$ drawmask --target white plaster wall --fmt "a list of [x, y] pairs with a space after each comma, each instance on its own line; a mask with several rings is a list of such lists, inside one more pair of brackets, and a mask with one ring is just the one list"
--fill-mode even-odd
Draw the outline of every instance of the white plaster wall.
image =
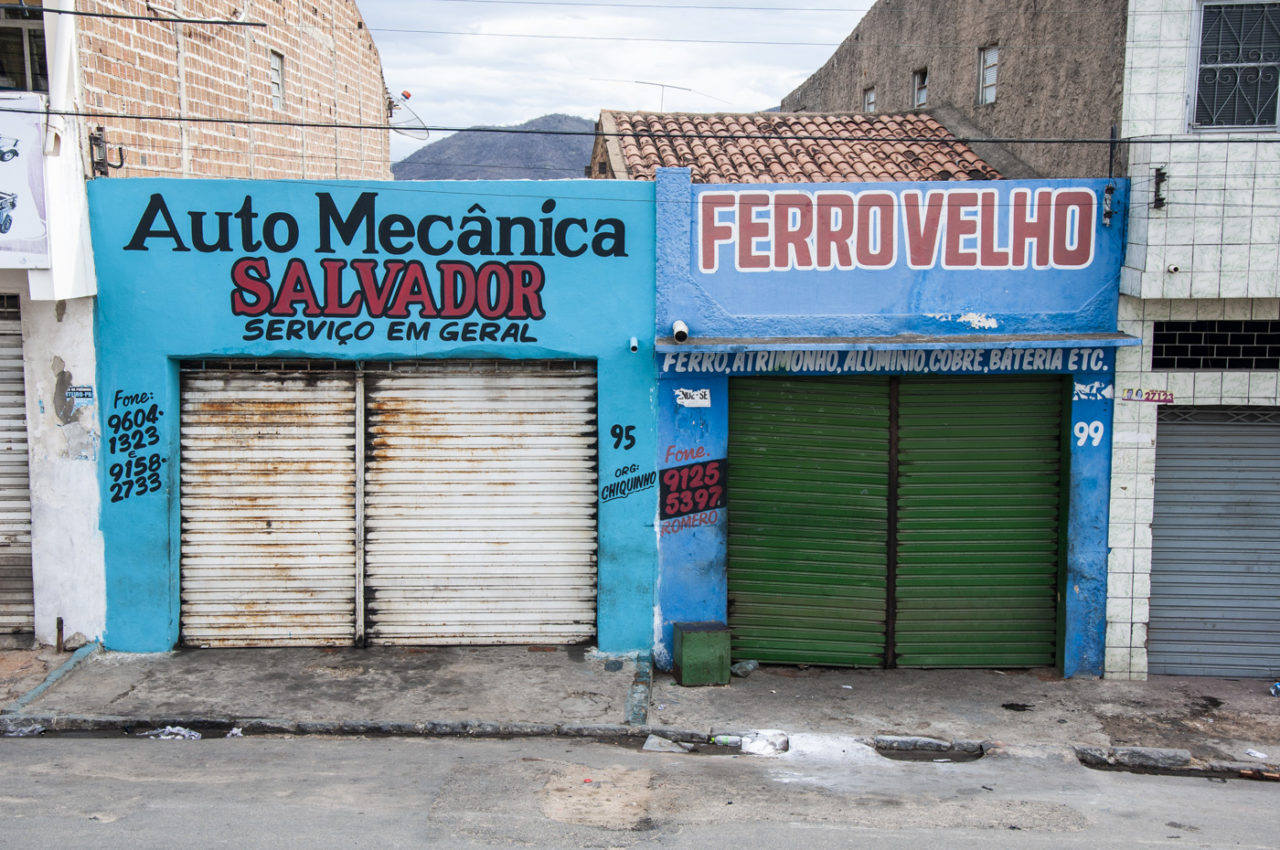
[[78, 633], [90, 641], [100, 638], [105, 624], [105, 589], [103, 544], [98, 522], [100, 504], [97, 462], [99, 443], [96, 388], [93, 400], [76, 408], [66, 397], [67, 386], [96, 386], [96, 372], [92, 297], [59, 301], [33, 301], [24, 296], [22, 304], [31, 495], [33, 568], [36, 640], [52, 644], [56, 638], [56, 619], [63, 618], [66, 639]]
[[1143, 339], [1143, 345], [1117, 350], [1109, 542], [1107, 625], [1104, 670], [1107, 678], [1142, 679], [1147, 675], [1147, 629], [1149, 617], [1151, 563], [1151, 528], [1154, 498], [1158, 403], [1123, 401], [1125, 389], [1164, 390], [1172, 393], [1176, 405], [1253, 405], [1276, 406], [1280, 397], [1280, 373], [1273, 371], [1150, 371], [1153, 323], [1165, 320], [1280, 319], [1280, 299], [1143, 299], [1121, 296], [1119, 330]]

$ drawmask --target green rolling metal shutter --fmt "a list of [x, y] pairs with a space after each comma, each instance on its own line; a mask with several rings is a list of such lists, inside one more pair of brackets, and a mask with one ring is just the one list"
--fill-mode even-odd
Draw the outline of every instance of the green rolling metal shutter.
[[1059, 538], [1063, 379], [1039, 377], [948, 377], [903, 379], [900, 386], [895, 642], [898, 666], [992, 667], [1053, 665], [1056, 661], [1057, 588], [1060, 550]]
[[733, 657], [780, 663], [808, 663], [845, 666], [882, 664], [885, 643], [889, 446], [888, 379], [750, 377], [732, 379], [730, 393], [728, 582]]

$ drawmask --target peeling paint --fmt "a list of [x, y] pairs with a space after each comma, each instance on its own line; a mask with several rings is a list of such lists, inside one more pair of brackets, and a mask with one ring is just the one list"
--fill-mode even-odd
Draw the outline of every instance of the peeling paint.
[[994, 318], [985, 314], [971, 313], [967, 313], [960, 316], [957, 321], [968, 325], [976, 329], [994, 329], [998, 327], [998, 321]]
[[53, 412], [62, 424], [68, 424], [76, 418], [76, 410], [75, 399], [68, 397], [68, 391], [74, 382], [70, 372], [59, 368], [62, 364], [61, 358], [55, 358], [55, 365], [56, 383], [53, 401]]

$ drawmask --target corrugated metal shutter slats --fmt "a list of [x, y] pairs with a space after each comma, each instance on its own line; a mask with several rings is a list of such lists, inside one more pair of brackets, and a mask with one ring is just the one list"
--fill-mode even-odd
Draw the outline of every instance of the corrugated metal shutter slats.
[[1274, 677], [1280, 674], [1280, 483], [1280, 422], [1273, 417], [1256, 417], [1258, 421], [1232, 421], [1225, 411], [1161, 410], [1157, 443], [1148, 655], [1149, 672], [1159, 674]]
[[734, 378], [730, 395], [729, 467], [733, 475], [729, 511], [729, 602], [734, 656], [781, 663], [796, 662], [854, 665], [880, 664], [883, 652], [885, 620], [885, 552], [887, 536], [887, 380]]
[[0, 318], [0, 633], [26, 633], [34, 630], [28, 458], [21, 324], [16, 317], [17, 296], [1, 296], [6, 315], [14, 318]]
[[1057, 378], [971, 378], [951, 377], [904, 379], [900, 388], [896, 648], [899, 666], [1037, 666], [1054, 664], [1059, 540], [1062, 381]]
[[355, 385], [353, 375], [207, 371], [183, 375], [181, 494], [181, 640], [188, 645], [336, 645], [352, 643], [355, 633]]
[[593, 369], [584, 366], [453, 361], [369, 376], [366, 493], [366, 591], [369, 641], [377, 643], [480, 643], [567, 642], [588, 639], [595, 633], [596, 380]]

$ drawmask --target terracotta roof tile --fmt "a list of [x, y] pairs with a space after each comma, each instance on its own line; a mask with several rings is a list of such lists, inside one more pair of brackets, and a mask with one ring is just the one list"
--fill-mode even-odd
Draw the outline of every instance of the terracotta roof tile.
[[930, 116], [924, 114], [876, 115], [863, 114], [771, 113], [724, 114], [612, 112], [619, 136], [606, 141], [617, 146], [630, 179], [652, 180], [657, 167], [690, 167], [694, 183], [816, 182], [967, 180], [1000, 179], [999, 173]]

